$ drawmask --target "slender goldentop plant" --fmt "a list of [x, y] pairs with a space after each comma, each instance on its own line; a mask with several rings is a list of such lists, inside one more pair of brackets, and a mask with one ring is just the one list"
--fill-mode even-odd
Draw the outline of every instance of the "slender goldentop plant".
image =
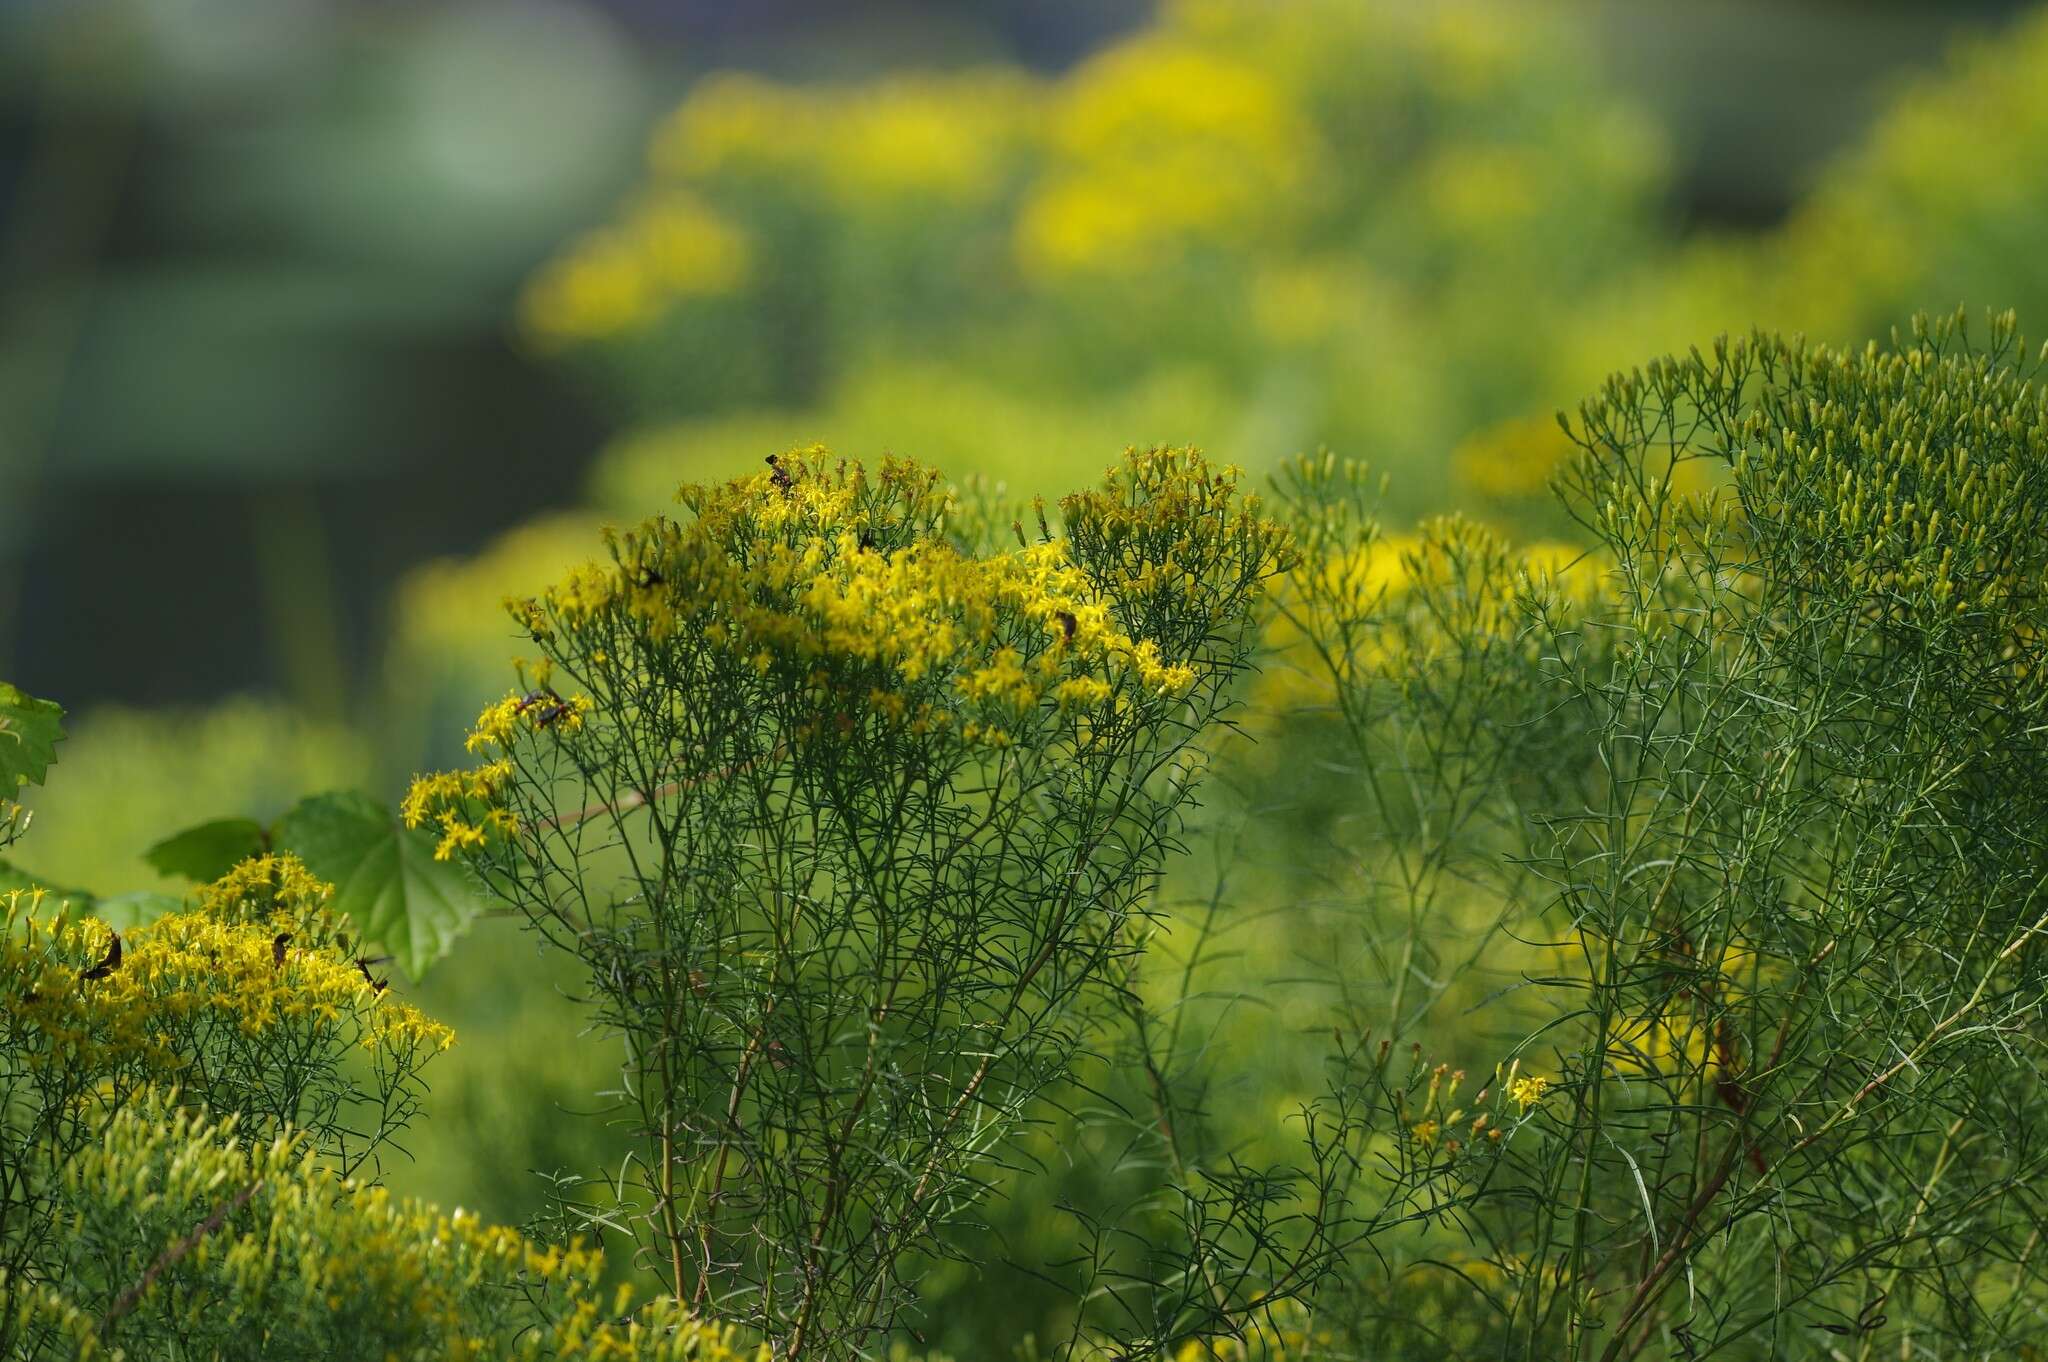
[[627, 1046], [621, 1101], [641, 1139], [630, 1182], [643, 1258], [680, 1296], [762, 1330], [785, 1356], [850, 1356], [895, 1322], [915, 1284], [904, 1273], [912, 1254], [946, 1252], [946, 1233], [981, 1196], [1033, 1100], [1065, 1075], [1113, 990], [1107, 986], [1200, 771], [1198, 739], [1223, 713], [1253, 644], [1253, 604], [1288, 549], [1227, 473], [1184, 451], [1131, 452], [1099, 489], [1065, 498], [1056, 534], [1042, 506], [1012, 549], [996, 552], [928, 470], [893, 459], [873, 473], [815, 450], [774, 457], [759, 475], [681, 492], [685, 519], [658, 518], [610, 540], [611, 557], [513, 609], [542, 652], [513, 695], [485, 712], [470, 742], [493, 759], [477, 771], [422, 778], [406, 803], [409, 818], [436, 826], [547, 939], [584, 961], [599, 1020]]
[[[1437, 529], [1375, 606], [1301, 615], [1347, 714], [1368, 714], [1381, 752], [1424, 752], [1425, 782], [1398, 765], [1367, 769], [1396, 868], [1420, 855], [1498, 870], [1445, 887], [1477, 950], [1427, 956], [1429, 989], [1493, 973], [1465, 1015], [1507, 1019], [1527, 1037], [1501, 1057], [1520, 1122], [1513, 1139], [1466, 1139], [1439, 1172], [1467, 1239], [1458, 1271], [1476, 1286], [1464, 1342], [1492, 1357], [2012, 1356], [2044, 1331], [2039, 1188], [2048, 1146], [2039, 1039], [2048, 992], [2048, 803], [2042, 591], [2048, 555], [2048, 400], [2007, 316], [1974, 345], [1958, 316], [1852, 353], [1759, 335], [1615, 377], [1567, 425], [1579, 451], [1558, 489], [1595, 544], [1575, 591], [1524, 574], [1432, 572], [1429, 561], [1469, 536]], [[1460, 769], [1493, 773], [1465, 806], [1402, 798]], [[1463, 718], [1437, 703], [1446, 694], [1483, 697]], [[1302, 501], [1311, 523], [1329, 523], [1330, 495]], [[1432, 1121], [1409, 1132], [1443, 1146], [1449, 1125]]]

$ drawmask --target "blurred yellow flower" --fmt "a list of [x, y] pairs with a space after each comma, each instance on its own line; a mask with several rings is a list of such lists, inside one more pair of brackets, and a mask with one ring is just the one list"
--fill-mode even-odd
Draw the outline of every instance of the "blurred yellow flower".
[[528, 332], [545, 345], [597, 338], [643, 326], [677, 299], [729, 295], [743, 288], [752, 276], [753, 244], [743, 232], [693, 196], [674, 190], [647, 196], [617, 224], [597, 230], [532, 281], [522, 300], [522, 319]]
[[1550, 414], [1513, 419], [1470, 436], [1451, 453], [1452, 476], [1463, 490], [1494, 500], [1512, 500], [1546, 495], [1550, 479], [1577, 450]]
[[1054, 95], [1050, 159], [1042, 177], [1021, 206], [1015, 230], [1017, 256], [1028, 272], [1054, 276], [1075, 271], [1128, 269], [1149, 263], [1160, 252], [1203, 242], [1242, 245], [1295, 218], [1298, 201], [1323, 158], [1315, 128], [1273, 73], [1163, 32], [1118, 45], [1096, 56], [1066, 80]]

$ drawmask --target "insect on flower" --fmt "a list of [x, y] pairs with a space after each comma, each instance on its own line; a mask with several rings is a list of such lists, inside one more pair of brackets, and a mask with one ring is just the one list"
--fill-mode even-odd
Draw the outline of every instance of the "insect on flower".
[[288, 945], [293, 938], [291, 933], [281, 932], [274, 937], [272, 946], [273, 968], [281, 968], [285, 962]]
[[558, 704], [560, 703], [560, 696], [550, 688], [542, 688], [531, 692], [522, 697], [514, 707], [514, 713], [521, 713], [545, 700], [551, 700]]
[[771, 480], [777, 488], [787, 494], [793, 485], [794, 479], [787, 469], [781, 464], [779, 456], [770, 454], [765, 461], [771, 469]]
[[388, 986], [388, 978], [376, 978], [371, 975], [370, 965], [379, 964], [392, 960], [391, 956], [386, 955], [366, 960], [359, 957], [355, 961], [366, 982], [370, 985], [375, 993], [381, 994]]
[[1071, 643], [1075, 636], [1078, 625], [1077, 617], [1070, 611], [1062, 609], [1055, 613], [1055, 617], [1060, 624], [1063, 636], [1063, 641]]
[[122, 963], [123, 951], [121, 938], [118, 932], [110, 932], [110, 941], [107, 953], [98, 964], [82, 972], [80, 976], [81, 981], [107, 978]]

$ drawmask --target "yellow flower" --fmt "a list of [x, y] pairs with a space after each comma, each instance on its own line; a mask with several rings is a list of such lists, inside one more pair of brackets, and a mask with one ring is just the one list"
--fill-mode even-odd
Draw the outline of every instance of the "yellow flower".
[[1524, 1113], [1541, 1101], [1552, 1081], [1546, 1077], [1531, 1075], [1517, 1078], [1510, 1083], [1508, 1090], [1509, 1095]]
[[728, 295], [744, 287], [752, 274], [753, 250], [749, 237], [693, 196], [671, 191], [646, 197], [617, 224], [593, 233], [533, 281], [521, 302], [526, 330], [544, 344], [563, 344], [604, 337], [644, 326], [679, 299]]
[[1053, 110], [1055, 153], [1048, 171], [1021, 207], [1015, 231], [1016, 253], [1027, 270], [1040, 275], [1142, 267], [1163, 249], [1206, 241], [1239, 246], [1264, 236], [1285, 218], [1322, 159], [1314, 127], [1285, 85], [1256, 65], [1169, 33], [1157, 33], [1113, 46], [1076, 70], [1061, 86]]

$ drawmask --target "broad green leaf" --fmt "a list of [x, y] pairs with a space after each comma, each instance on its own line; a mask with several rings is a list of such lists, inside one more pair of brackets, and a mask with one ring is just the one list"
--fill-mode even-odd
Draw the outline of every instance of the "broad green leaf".
[[184, 905], [178, 896], [155, 891], [142, 890], [96, 899], [86, 911], [116, 930], [124, 932], [152, 921], [168, 913], [177, 911]]
[[50, 765], [56, 760], [55, 744], [63, 738], [61, 723], [64, 711], [56, 703], [30, 697], [8, 683], [0, 682], [0, 793], [11, 793], [24, 784], [41, 784]]
[[261, 824], [246, 818], [217, 819], [182, 831], [151, 846], [144, 855], [149, 864], [163, 874], [203, 883], [214, 881], [239, 862], [263, 850], [269, 838]]
[[359, 793], [337, 792], [306, 798], [284, 815], [274, 832], [277, 848], [297, 854], [313, 874], [335, 885], [334, 908], [354, 921], [363, 939], [393, 954], [414, 980], [444, 955], [482, 909], [477, 883], [462, 866], [434, 860], [435, 839], [424, 831], [404, 828], [390, 810]]
[[126, 931], [180, 908], [182, 904], [180, 897], [155, 891], [138, 891], [101, 898], [87, 891], [50, 885], [29, 873], [4, 861], [0, 861], [0, 897], [13, 890], [31, 891], [40, 887], [46, 894], [36, 918], [46, 921], [68, 911], [73, 917], [95, 917], [118, 931]]
[[14, 891], [42, 890], [45, 896], [37, 919], [50, 919], [68, 908], [78, 915], [90, 915], [97, 898], [88, 891], [53, 885], [4, 860], [0, 860], [0, 898]]

